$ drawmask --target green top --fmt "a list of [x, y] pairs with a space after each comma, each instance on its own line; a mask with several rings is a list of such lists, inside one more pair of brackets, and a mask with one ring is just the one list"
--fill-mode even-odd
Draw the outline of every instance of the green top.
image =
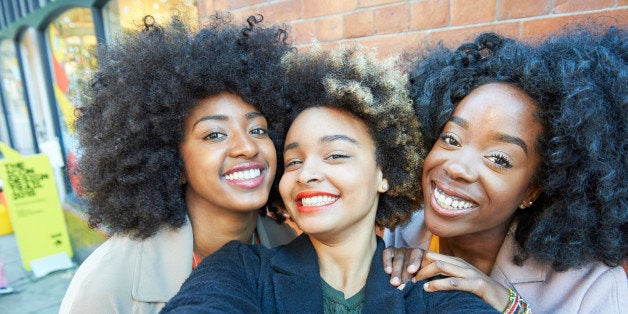
[[328, 314], [333, 313], [341, 314], [342, 313], [361, 313], [364, 299], [364, 286], [359, 292], [347, 299], [346, 300], [343, 292], [335, 289], [327, 283], [321, 277], [323, 296], [324, 313]]

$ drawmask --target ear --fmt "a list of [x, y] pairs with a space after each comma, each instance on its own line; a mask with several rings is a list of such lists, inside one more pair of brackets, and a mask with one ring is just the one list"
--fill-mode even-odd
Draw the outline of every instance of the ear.
[[536, 200], [542, 191], [541, 187], [537, 184], [533, 184], [533, 185], [529, 187], [526, 193], [526, 196], [525, 201], [532, 203]]
[[389, 189], [389, 184], [387, 179], [383, 178], [383, 174], [381, 170], [381, 169], [378, 168], [378, 172], [377, 177], [378, 175], [378, 181], [377, 179], [378, 186], [377, 191], [380, 193], [384, 193], [388, 191]]

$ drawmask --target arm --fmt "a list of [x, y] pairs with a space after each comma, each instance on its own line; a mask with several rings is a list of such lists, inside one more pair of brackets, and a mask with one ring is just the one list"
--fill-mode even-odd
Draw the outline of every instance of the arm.
[[201, 313], [232, 312], [261, 313], [260, 305], [257, 295], [257, 281], [259, 272], [260, 256], [248, 246], [232, 241], [218, 251], [204, 259], [203, 261], [183, 284], [180, 291], [168, 302], [161, 313]]

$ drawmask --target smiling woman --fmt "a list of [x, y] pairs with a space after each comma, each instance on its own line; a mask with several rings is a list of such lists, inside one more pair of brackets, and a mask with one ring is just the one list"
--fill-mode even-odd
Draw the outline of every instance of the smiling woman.
[[206, 28], [194, 32], [176, 20], [164, 29], [147, 17], [144, 31], [127, 33], [119, 42], [100, 51], [100, 67], [86, 92], [91, 100], [80, 109], [77, 125], [82, 153], [80, 165], [91, 224], [106, 227], [115, 234], [92, 253], [76, 272], [61, 306], [61, 313], [156, 313], [177, 290], [196, 265], [230, 240], [274, 246], [290, 242], [297, 234], [286, 225], [279, 224], [266, 213], [275, 211], [276, 194], [270, 196], [277, 166], [275, 149], [272, 139], [277, 133], [272, 124], [280, 124], [282, 107], [278, 106], [281, 86], [280, 60], [292, 47], [286, 43], [286, 31], [277, 27], [262, 28], [260, 16], [248, 18], [248, 26], [233, 25], [226, 16], [215, 16]]
[[421, 266], [415, 280], [430, 278], [438, 274], [448, 276], [425, 283], [426, 291], [456, 290], [471, 291], [504, 313], [533, 311], [543, 313], [623, 313], [628, 307], [628, 285], [624, 271], [618, 264], [627, 255], [626, 175], [626, 100], [628, 96], [628, 72], [625, 29], [576, 29], [556, 36], [536, 46], [530, 46], [490, 33], [479, 35], [474, 43], [463, 44], [456, 51], [438, 47], [415, 62], [411, 69], [411, 88], [416, 112], [431, 150], [425, 160], [422, 181], [424, 192], [424, 210], [415, 214], [410, 223], [385, 234], [387, 244], [399, 247], [415, 247], [431, 250], [407, 270], [412, 273]]
[[286, 313], [309, 312], [320, 313], [449, 312], [494, 312], [490, 306], [471, 294], [462, 292], [442, 292], [428, 295], [419, 285], [408, 284], [403, 291], [390, 286], [380, 258], [384, 243], [375, 233], [375, 225], [393, 227], [406, 221], [417, 207], [421, 192], [419, 178], [423, 155], [420, 149], [421, 138], [407, 93], [405, 77], [389, 63], [380, 64], [376, 58], [355, 48], [330, 52], [317, 50], [302, 54], [292, 53], [284, 58], [284, 98], [291, 106], [291, 124], [286, 135], [283, 150], [284, 171], [279, 187], [286, 211], [304, 233], [291, 243], [272, 249], [232, 242], [202, 262], [183, 285], [181, 291], [164, 307], [164, 312], [243, 312]]

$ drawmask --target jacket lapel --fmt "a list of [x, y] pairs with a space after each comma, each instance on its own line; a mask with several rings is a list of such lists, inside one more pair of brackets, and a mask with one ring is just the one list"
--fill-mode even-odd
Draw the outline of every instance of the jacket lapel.
[[282, 313], [322, 313], [323, 309], [322, 290], [317, 255], [307, 235], [303, 234], [294, 241], [283, 247], [278, 248], [276, 253], [271, 258], [270, 263], [274, 272], [273, 276], [274, 292], [275, 301], [277, 306], [277, 312]]

